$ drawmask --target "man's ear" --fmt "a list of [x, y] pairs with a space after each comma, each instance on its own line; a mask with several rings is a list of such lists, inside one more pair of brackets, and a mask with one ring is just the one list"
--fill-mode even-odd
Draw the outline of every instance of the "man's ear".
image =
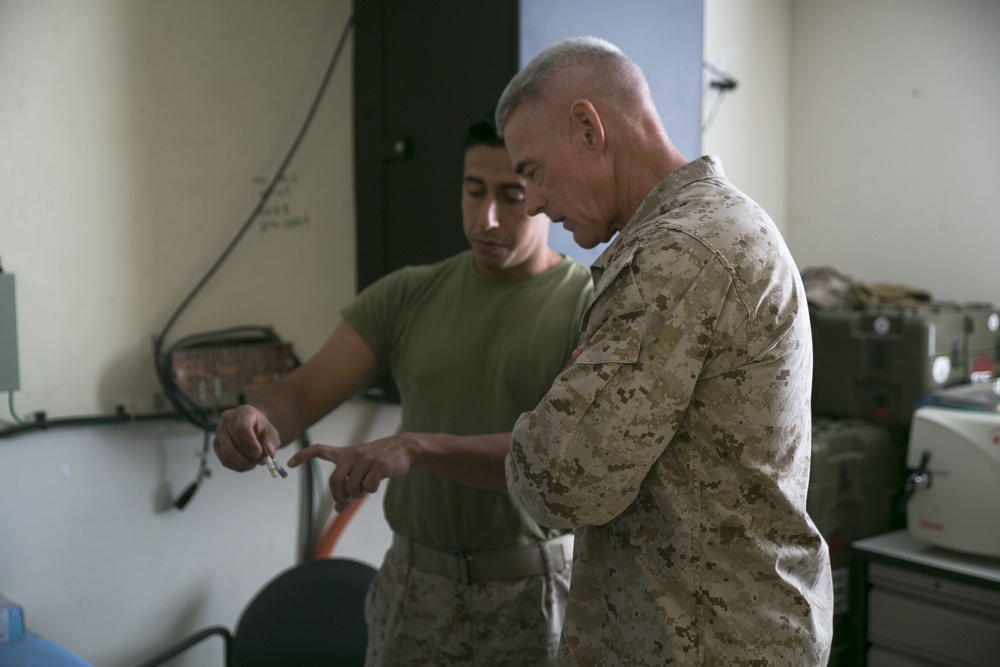
[[600, 116], [592, 103], [585, 99], [580, 99], [573, 102], [571, 106], [571, 119], [573, 136], [579, 138], [587, 149], [592, 150], [603, 151], [605, 137], [603, 125]]

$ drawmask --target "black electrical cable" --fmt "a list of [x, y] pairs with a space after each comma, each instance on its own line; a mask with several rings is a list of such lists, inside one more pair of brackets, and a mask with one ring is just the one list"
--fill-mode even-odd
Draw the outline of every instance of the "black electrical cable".
[[174, 413], [132, 414], [119, 407], [118, 411], [113, 414], [49, 418], [42, 412], [35, 413], [33, 421], [0, 430], [0, 440], [16, 437], [39, 431], [63, 427], [83, 427], [130, 423], [145, 421], [181, 421], [182, 415]]
[[[301, 481], [301, 518], [298, 531], [299, 561], [304, 562], [310, 560], [315, 548], [315, 540], [313, 522], [315, 511], [322, 501], [322, 497], [316, 491], [321, 488], [322, 481], [318, 480], [319, 474], [319, 468], [312, 459], [303, 470]], [[298, 440], [299, 447], [303, 449], [312, 445], [307, 432], [303, 433]]]
[[182, 313], [213, 276], [235, 248], [257, 218], [284, 174], [287, 167], [297, 152], [322, 100], [336, 66], [339, 60], [348, 35], [353, 24], [353, 14], [347, 20], [332, 58], [317, 93], [298, 134], [285, 157], [255, 208], [234, 237], [202, 278], [173, 313], [156, 339], [156, 348], [160, 350], [168, 333]]

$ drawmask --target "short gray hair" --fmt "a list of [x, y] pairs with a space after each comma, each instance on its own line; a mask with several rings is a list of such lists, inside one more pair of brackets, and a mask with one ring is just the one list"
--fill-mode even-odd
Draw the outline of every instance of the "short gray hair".
[[614, 83], [623, 77], [632, 81], [637, 78], [644, 83], [644, 77], [636, 64], [615, 45], [601, 38], [587, 36], [567, 39], [550, 46], [535, 57], [511, 79], [500, 97], [495, 113], [497, 130], [502, 138], [505, 123], [513, 111], [522, 104], [539, 99], [553, 75], [570, 67], [584, 67], [595, 81], [608, 84], [609, 91], [621, 88]]

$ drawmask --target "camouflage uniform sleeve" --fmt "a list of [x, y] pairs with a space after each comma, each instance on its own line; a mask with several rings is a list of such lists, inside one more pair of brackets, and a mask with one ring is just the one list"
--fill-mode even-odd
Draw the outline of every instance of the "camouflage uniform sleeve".
[[702, 246], [696, 243], [671, 243], [667, 238], [652, 248], [643, 243], [613, 260], [596, 286], [596, 297], [584, 320], [583, 351], [572, 367], [559, 376], [538, 407], [517, 419], [505, 468], [509, 490], [538, 522], [555, 528], [607, 524], [633, 502], [647, 473], [671, 442], [694, 391], [733, 281], [728, 271]]

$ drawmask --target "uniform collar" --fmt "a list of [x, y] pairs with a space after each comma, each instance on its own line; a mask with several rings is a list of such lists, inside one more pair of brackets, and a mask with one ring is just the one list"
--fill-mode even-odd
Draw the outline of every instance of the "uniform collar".
[[665, 213], [675, 206], [673, 200], [680, 190], [697, 181], [712, 178], [726, 178], [719, 158], [715, 156], [703, 156], [686, 164], [668, 175], [648, 193], [638, 208], [623, 228], [593, 263], [592, 268], [602, 272], [621, 250], [631, 245], [634, 239], [642, 230], [646, 222]]

